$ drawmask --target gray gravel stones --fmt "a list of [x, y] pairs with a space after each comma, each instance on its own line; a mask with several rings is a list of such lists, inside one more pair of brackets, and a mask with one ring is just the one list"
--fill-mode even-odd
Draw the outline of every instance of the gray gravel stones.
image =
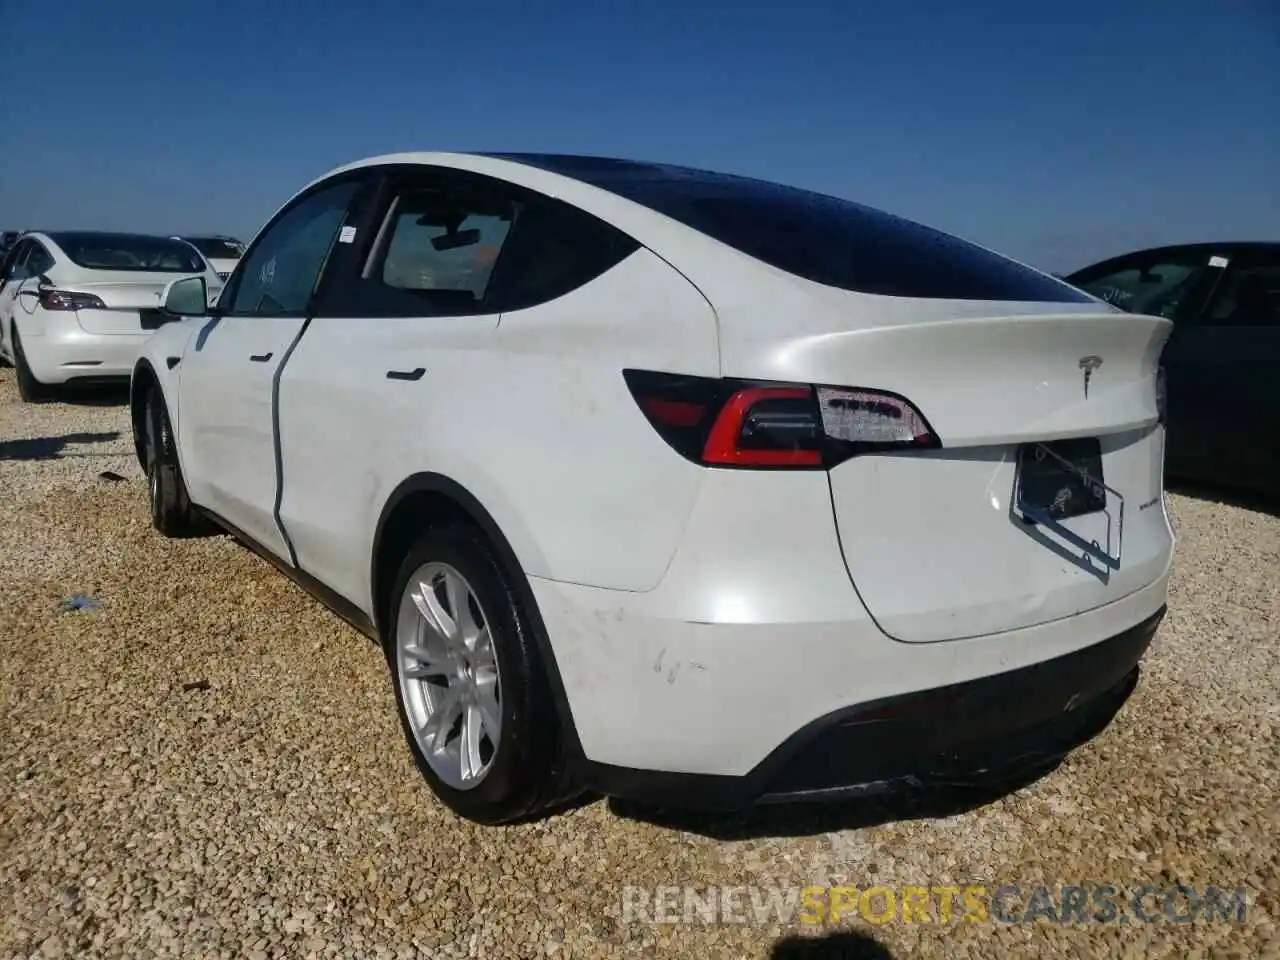
[[[621, 923], [623, 886], [791, 884], [1087, 883], [1245, 886], [1250, 896], [1247, 923], [1076, 925], [914, 924], [855, 925], [899, 957], [1115, 956], [1218, 957], [1280, 956], [1280, 843], [1280, 519], [1269, 513], [1171, 495], [1180, 540], [1171, 608], [1138, 691], [1110, 728], [1043, 779], [969, 811], [902, 801], [720, 820], [684, 817], [678, 829], [657, 813], [597, 801], [536, 824], [486, 830], [458, 821], [430, 797], [402, 743], [383, 661], [374, 647], [245, 550], [225, 539], [167, 542], [148, 527], [143, 479], [131, 455], [127, 411], [112, 405], [18, 405], [10, 369], [0, 372], [0, 959], [36, 957], [767, 957], [781, 936], [816, 932], [799, 926]], [[99, 608], [63, 613], [59, 601], [78, 592], [98, 599]]]

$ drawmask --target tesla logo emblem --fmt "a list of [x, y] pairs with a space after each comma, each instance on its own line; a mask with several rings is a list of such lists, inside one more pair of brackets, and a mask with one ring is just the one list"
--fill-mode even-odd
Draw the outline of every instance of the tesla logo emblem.
[[1083, 380], [1085, 398], [1088, 396], [1089, 384], [1094, 371], [1098, 369], [1103, 363], [1102, 357], [1092, 355], [1081, 358], [1078, 365], [1083, 372], [1084, 382]]

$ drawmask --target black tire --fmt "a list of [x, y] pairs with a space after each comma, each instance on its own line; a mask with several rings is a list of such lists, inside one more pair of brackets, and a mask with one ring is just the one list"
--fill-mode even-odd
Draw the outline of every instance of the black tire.
[[54, 393], [53, 388], [39, 381], [31, 371], [23, 350], [16, 325], [11, 327], [10, 336], [19, 395], [21, 400], [28, 403], [42, 403], [53, 399]]
[[[430, 529], [415, 542], [401, 564], [386, 613], [385, 648], [402, 729], [417, 768], [439, 798], [457, 815], [480, 824], [493, 825], [537, 818], [581, 793], [565, 761], [559, 720], [542, 658], [534, 620], [529, 616], [489, 543], [479, 530], [464, 524]], [[466, 579], [486, 616], [500, 675], [501, 738], [487, 773], [477, 786], [460, 790], [443, 782], [423, 756], [410, 723], [402, 691], [396, 633], [401, 603], [415, 570], [428, 562], [446, 563]]]
[[191, 504], [179, 462], [171, 424], [163, 397], [158, 388], [153, 386], [148, 392], [145, 401], [144, 422], [146, 427], [145, 444], [149, 501], [152, 524], [159, 532], [169, 538], [183, 538], [205, 535], [209, 526]]

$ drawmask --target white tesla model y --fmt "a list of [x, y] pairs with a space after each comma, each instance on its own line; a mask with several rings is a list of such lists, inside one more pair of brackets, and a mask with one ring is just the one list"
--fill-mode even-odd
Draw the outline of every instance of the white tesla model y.
[[1120, 312], [1052, 277], [940, 232], [852, 203], [763, 181], [657, 164], [559, 155], [407, 153], [339, 167], [294, 196], [253, 240], [211, 312], [199, 277], [170, 284], [167, 309], [188, 319], [159, 329], [132, 374], [136, 452], [148, 473], [153, 522], [166, 535], [192, 534], [213, 522], [246, 542], [384, 645], [407, 742], [430, 787], [457, 813], [490, 824], [530, 815], [579, 790], [718, 809], [1005, 773], [1058, 757], [1103, 727], [1128, 695], [1164, 609], [1174, 542], [1162, 499], [1162, 417], [1156, 371], [1168, 321]]

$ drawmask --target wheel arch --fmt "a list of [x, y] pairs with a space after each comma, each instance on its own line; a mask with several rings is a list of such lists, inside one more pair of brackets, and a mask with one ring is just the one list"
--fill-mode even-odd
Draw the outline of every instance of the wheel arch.
[[397, 565], [415, 539], [424, 529], [453, 521], [467, 523], [478, 528], [493, 546], [506, 573], [524, 600], [532, 601], [532, 593], [525, 582], [524, 568], [510, 542], [490, 512], [472, 492], [452, 478], [436, 472], [418, 472], [404, 479], [395, 487], [384, 503], [375, 527], [370, 572], [370, 581], [373, 619], [382, 636], [382, 623]]
[[468, 523], [478, 529], [491, 545], [532, 626], [564, 737], [567, 756], [575, 760], [583, 756], [563, 683], [545, 625], [522, 564], [510, 542], [490, 512], [473, 493], [456, 481], [440, 473], [422, 472], [410, 476], [399, 483], [386, 500], [375, 528], [370, 571], [372, 618], [376, 633], [383, 643], [387, 642], [387, 614], [398, 566], [416, 537], [429, 527], [454, 522]]
[[164, 391], [159, 378], [149, 360], [143, 357], [135, 365], [130, 379], [129, 396], [130, 417], [133, 434], [134, 450], [139, 464], [145, 473], [147, 468], [145, 446], [146, 425], [145, 420], [145, 406], [148, 393], [153, 387], [159, 389], [163, 397]]

